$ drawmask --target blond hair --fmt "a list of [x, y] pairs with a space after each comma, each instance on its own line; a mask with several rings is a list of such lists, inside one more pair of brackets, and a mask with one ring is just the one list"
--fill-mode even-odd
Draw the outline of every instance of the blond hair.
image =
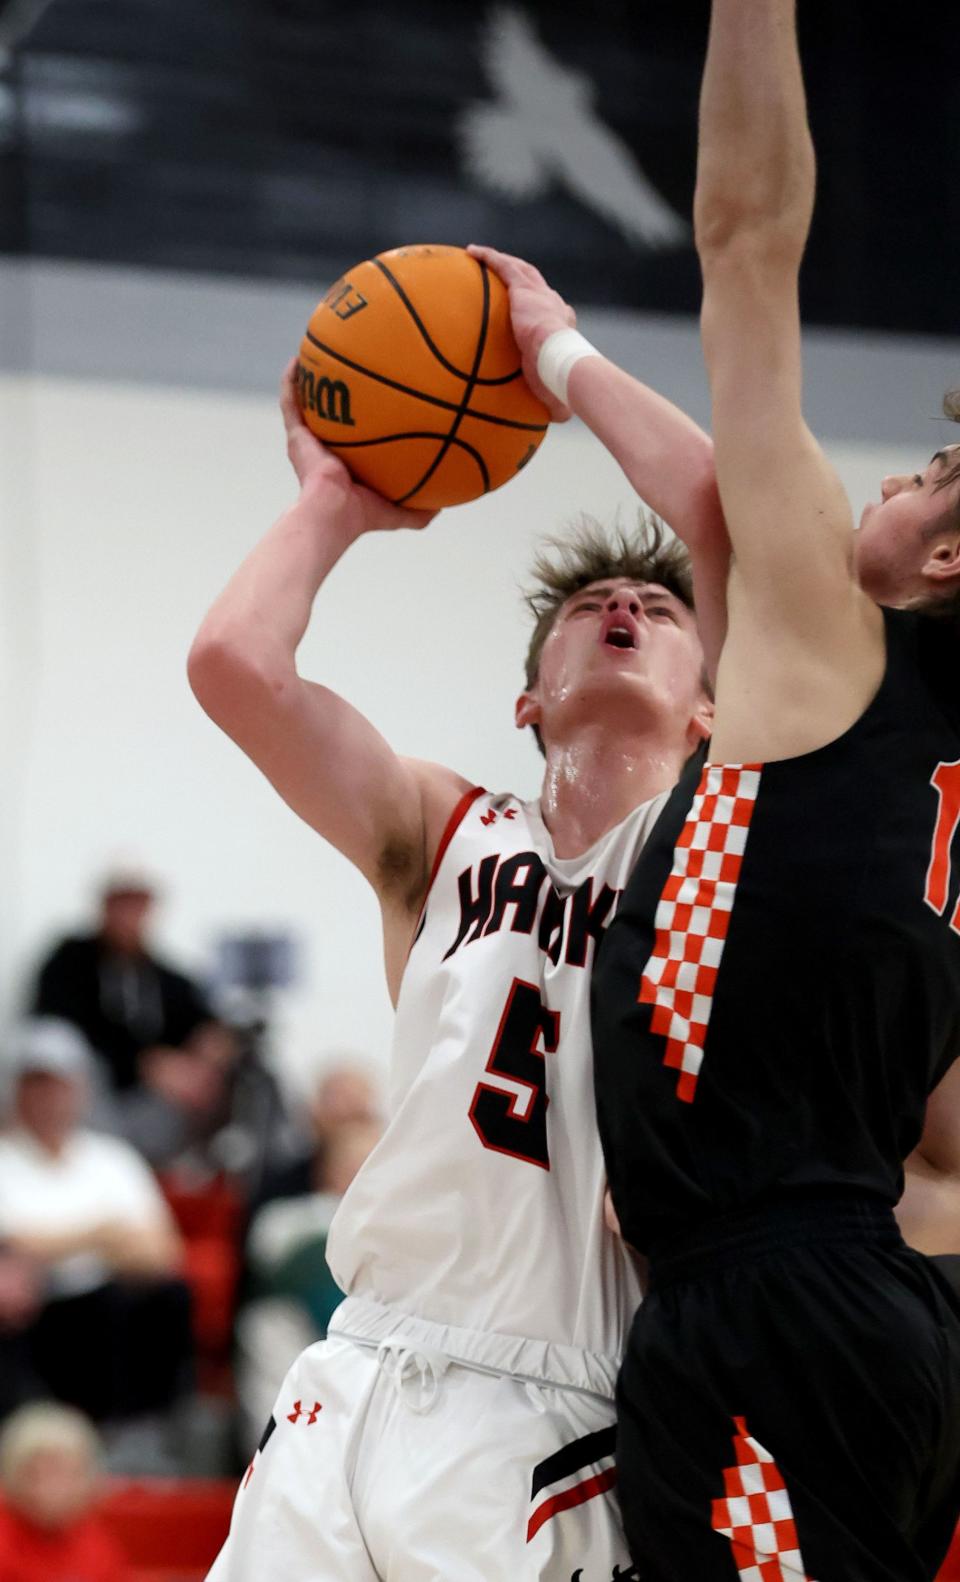
[[100, 1442], [94, 1427], [81, 1412], [55, 1402], [35, 1402], [20, 1407], [9, 1416], [0, 1431], [0, 1485], [9, 1492], [13, 1488], [22, 1469], [39, 1452], [53, 1449], [73, 1452], [89, 1463], [91, 1475], [99, 1468]]

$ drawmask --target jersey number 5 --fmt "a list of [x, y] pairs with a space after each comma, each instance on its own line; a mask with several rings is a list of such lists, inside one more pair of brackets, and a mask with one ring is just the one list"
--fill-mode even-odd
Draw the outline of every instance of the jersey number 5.
[[[939, 764], [931, 777], [931, 785], [936, 789], [939, 798], [938, 811], [930, 862], [927, 873], [924, 899], [933, 910], [942, 916], [946, 909], [949, 895], [951, 872], [951, 847], [960, 819], [960, 761]], [[960, 933], [960, 900], [949, 921], [950, 928]]]
[[546, 1123], [548, 1100], [546, 1091], [545, 1054], [555, 1052], [559, 1044], [560, 1014], [545, 1007], [537, 987], [521, 980], [514, 979], [485, 1071], [528, 1089], [527, 1095], [519, 1096], [503, 1088], [483, 1082], [478, 1083], [470, 1108], [469, 1117], [484, 1147], [544, 1168], [550, 1169]]

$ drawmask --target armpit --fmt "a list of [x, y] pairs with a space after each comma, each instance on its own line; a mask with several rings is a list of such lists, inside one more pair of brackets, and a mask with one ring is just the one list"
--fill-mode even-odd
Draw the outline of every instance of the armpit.
[[411, 913], [417, 913], [422, 902], [426, 879], [422, 846], [418, 847], [408, 841], [396, 838], [387, 841], [380, 854], [377, 865], [377, 887], [382, 897], [387, 898], [401, 905]]

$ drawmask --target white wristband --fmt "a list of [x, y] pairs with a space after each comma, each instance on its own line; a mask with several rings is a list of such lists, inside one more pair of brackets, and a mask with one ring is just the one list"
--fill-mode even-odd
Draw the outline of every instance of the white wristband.
[[537, 373], [544, 386], [559, 400], [566, 404], [569, 377], [574, 364], [584, 357], [601, 355], [593, 345], [576, 330], [567, 328], [553, 332], [544, 341], [539, 349], [537, 361]]

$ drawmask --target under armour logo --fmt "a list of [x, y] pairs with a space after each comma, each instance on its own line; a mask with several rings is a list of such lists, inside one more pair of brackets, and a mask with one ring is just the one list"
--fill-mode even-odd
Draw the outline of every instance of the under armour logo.
[[301, 1400], [296, 1400], [293, 1412], [287, 1415], [287, 1420], [294, 1425], [303, 1417], [307, 1417], [307, 1426], [313, 1426], [317, 1420], [317, 1416], [322, 1409], [321, 1403], [315, 1401], [312, 1409], [304, 1409]]

